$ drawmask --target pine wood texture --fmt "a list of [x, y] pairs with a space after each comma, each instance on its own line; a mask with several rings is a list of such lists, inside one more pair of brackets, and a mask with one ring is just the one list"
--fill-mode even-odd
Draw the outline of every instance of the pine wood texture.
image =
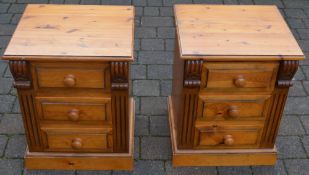
[[25, 159], [26, 168], [33, 169], [84, 169], [107, 170], [131, 170], [133, 166], [133, 153], [134, 103], [130, 96], [129, 80], [129, 61], [133, 61], [133, 38], [134, 8], [130, 6], [58, 5], [38, 5], [28, 5], [7, 49], [3, 58], [9, 60], [10, 69], [14, 78], [14, 85], [17, 89], [27, 139], [28, 149]]
[[209, 149], [193, 149], [180, 149], [177, 145], [177, 126], [175, 122], [177, 121], [175, 117], [173, 105], [174, 101], [171, 97], [168, 97], [168, 110], [170, 131], [172, 148], [173, 155], [172, 156], [173, 167], [190, 166], [234, 166], [257, 165], [275, 165], [277, 157], [277, 152], [276, 148], [262, 149]]
[[248, 61], [255, 60], [276, 60], [303, 59], [304, 57], [302, 52], [276, 6], [258, 6], [240, 5], [236, 6], [222, 5], [175, 5], [175, 17], [180, 48], [180, 52], [181, 58], [191, 59], [196, 58], [210, 59], [233, 60], [244, 60]]
[[120, 57], [123, 61], [133, 60], [133, 48], [134, 8], [130, 6], [107, 6], [85, 5], [54, 5], [32, 4], [27, 6], [24, 13], [4, 54], [4, 59], [21, 59], [20, 56], [27, 60], [66, 60], [69, 58], [76, 60], [87, 60], [87, 61], [104, 59], [107, 60], [120, 60], [114, 57]]
[[298, 68], [299, 60], [305, 58], [279, 12], [275, 6], [239, 6], [217, 5], [175, 5], [177, 36], [173, 72], [174, 76], [172, 94], [169, 100], [169, 116], [171, 128], [171, 135], [173, 150], [173, 166], [207, 166], [262, 165], [273, 165], [276, 161], [276, 155], [275, 142], [289, 88], [293, 84], [292, 79]]
[[48, 121], [67, 121], [72, 123], [83, 122], [89, 122], [98, 123], [96, 122], [112, 123], [111, 110], [111, 98], [98, 98], [97, 100], [93, 100], [89, 102], [85, 102], [85, 100], [77, 98], [65, 98], [61, 97], [59, 98], [53, 97], [49, 98], [43, 97], [36, 97], [36, 103], [39, 115], [41, 120]]
[[265, 91], [263, 90], [271, 91], [274, 89], [277, 73], [279, 65], [278, 62], [264, 62], [266, 63], [258, 62], [205, 62], [203, 65], [203, 71], [201, 80], [203, 88], [208, 91], [212, 90], [217, 91], [223, 91], [227, 90], [234, 91]]
[[129, 141], [130, 142], [128, 152], [126, 153], [73, 153], [59, 153], [51, 152], [53, 153], [41, 152], [31, 152], [27, 149], [25, 156], [25, 167], [28, 169], [40, 170], [45, 169], [56, 170], [54, 169], [67, 170], [128, 170], [132, 170], [134, 166], [134, 161], [133, 157], [134, 153], [134, 130], [135, 106], [133, 98], [130, 98], [129, 103], [129, 127], [128, 131]]
[[33, 63], [36, 80], [36, 86], [39, 88], [59, 88], [63, 87], [76, 88], [109, 88], [109, 80], [108, 82], [109, 74], [108, 70], [109, 64], [107, 63], [101, 63], [91, 64], [91, 66], [83, 64], [65, 63], [67, 64], [61, 63]]
[[272, 95], [229, 95], [231, 94], [221, 95], [208, 94], [206, 95], [200, 95], [200, 110], [198, 111], [197, 118], [199, 120], [205, 120], [209, 121], [218, 120], [224, 120], [228, 121], [235, 120], [263, 120], [267, 117], [267, 113], [269, 106], [269, 102]]

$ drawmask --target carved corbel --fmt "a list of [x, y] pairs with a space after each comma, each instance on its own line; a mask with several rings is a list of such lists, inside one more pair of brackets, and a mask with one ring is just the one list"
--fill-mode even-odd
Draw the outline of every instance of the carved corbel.
[[123, 90], [128, 89], [129, 85], [128, 80], [128, 62], [111, 62], [111, 86], [113, 90]]
[[129, 67], [128, 62], [111, 62], [111, 88], [112, 90], [111, 95], [112, 93], [111, 105], [113, 120], [113, 151], [116, 152], [127, 152], [128, 150], [128, 138], [129, 138], [128, 134], [124, 134], [122, 133], [126, 133], [126, 128], [128, 128], [128, 115], [129, 117], [128, 111], [129, 105], [128, 107], [129, 93], [128, 91], [129, 89], [128, 71]]
[[201, 83], [201, 74], [202, 70], [203, 60], [187, 60], [185, 61], [184, 76], [184, 87], [193, 88], [199, 87]]
[[10, 63], [9, 64], [10, 70], [14, 78], [14, 82], [13, 84], [15, 88], [25, 89], [27, 88], [31, 88], [31, 76], [30, 71], [29, 64], [27, 61], [19, 60], [12, 60], [8, 62]]
[[292, 79], [296, 72], [298, 68], [299, 62], [298, 60], [283, 60], [285, 61], [281, 61], [279, 69], [278, 76], [277, 86], [280, 88], [285, 88], [289, 87], [293, 85], [293, 83]]

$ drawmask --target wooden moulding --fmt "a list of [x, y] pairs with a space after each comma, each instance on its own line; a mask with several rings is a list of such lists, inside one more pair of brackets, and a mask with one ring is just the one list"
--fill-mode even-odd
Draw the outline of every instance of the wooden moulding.
[[133, 154], [134, 146], [134, 125], [135, 107], [133, 98], [130, 98], [130, 107], [129, 126], [130, 126], [129, 130], [130, 134], [129, 139], [129, 153], [54, 153], [32, 152], [26, 151], [25, 158], [25, 167], [28, 169], [50, 169], [69, 170], [73, 170], [77, 169], [82, 170], [133, 170], [134, 164], [134, 152]]
[[234, 166], [257, 165], [275, 165], [277, 157], [277, 152], [276, 147], [268, 149], [244, 149], [224, 150], [225, 149], [218, 150], [204, 150], [182, 149], [177, 149], [177, 139], [175, 121], [174, 122], [175, 117], [173, 112], [172, 103], [172, 98], [168, 96], [168, 109], [171, 139], [173, 156], [172, 159], [173, 165], [174, 167], [187, 166]]

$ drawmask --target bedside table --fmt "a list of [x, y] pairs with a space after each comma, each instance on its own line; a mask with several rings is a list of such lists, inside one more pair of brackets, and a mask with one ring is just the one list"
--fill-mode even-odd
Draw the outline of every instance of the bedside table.
[[299, 61], [305, 57], [276, 6], [249, 6], [239, 5], [235, 6], [219, 5], [175, 5], [175, 13], [177, 34], [176, 39], [176, 50], [173, 71], [174, 76], [172, 94], [169, 98], [169, 116], [173, 156], [173, 166], [228, 166], [251, 165], [273, 165], [276, 161], [276, 151], [275, 142], [289, 88], [292, 84], [292, 79], [297, 70]]
[[15, 81], [13, 85], [17, 88], [19, 101], [23, 118], [28, 147], [25, 157], [25, 166], [29, 169], [81, 169], [104, 170], [132, 170], [133, 166], [134, 124], [134, 100], [130, 97], [129, 76], [129, 64], [133, 59], [133, 48], [134, 8], [130, 6], [61, 5], [28, 5], [6, 50], [2, 59], [9, 60], [9, 66]]

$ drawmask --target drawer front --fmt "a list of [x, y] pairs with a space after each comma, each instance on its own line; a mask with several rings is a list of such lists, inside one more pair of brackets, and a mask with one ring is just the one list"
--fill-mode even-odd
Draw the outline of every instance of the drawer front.
[[47, 128], [42, 129], [44, 139], [43, 139], [45, 147], [44, 151], [54, 151], [61, 152], [59, 151], [68, 152], [112, 152], [112, 139], [111, 128], [107, 128], [95, 130], [93, 129], [70, 128], [64, 129], [55, 128], [51, 129]]
[[200, 95], [201, 102], [199, 106], [199, 111], [198, 115], [200, 120], [264, 120], [267, 114], [270, 100], [270, 95], [224, 95]]
[[63, 98], [57, 97], [59, 98], [53, 97], [47, 98], [37, 97], [36, 99], [37, 103], [37, 107], [39, 115], [42, 120], [63, 121], [74, 122], [82, 122], [91, 121], [96, 122], [98, 121], [110, 123], [112, 122], [111, 115], [111, 98], [100, 98], [89, 100], [78, 98]]
[[270, 91], [274, 88], [279, 64], [274, 62], [275, 63], [269, 63], [241, 62], [237, 63], [237, 62], [207, 62], [203, 64], [203, 71], [201, 80], [202, 82], [202, 88], [205, 90], [212, 90], [216, 91], [221, 90], [231, 90], [236, 91], [249, 90], [265, 90]]
[[195, 130], [195, 139], [194, 147], [198, 149], [201, 148], [232, 148], [230, 149], [237, 148], [257, 148], [259, 145], [261, 135], [262, 127], [257, 125], [233, 125], [225, 124], [227, 125], [221, 124], [197, 124]]
[[37, 88], [109, 88], [109, 64], [82, 64], [74, 63], [76, 64], [56, 63], [45, 63], [43, 64], [37, 63], [33, 65], [33, 75], [35, 82]]

